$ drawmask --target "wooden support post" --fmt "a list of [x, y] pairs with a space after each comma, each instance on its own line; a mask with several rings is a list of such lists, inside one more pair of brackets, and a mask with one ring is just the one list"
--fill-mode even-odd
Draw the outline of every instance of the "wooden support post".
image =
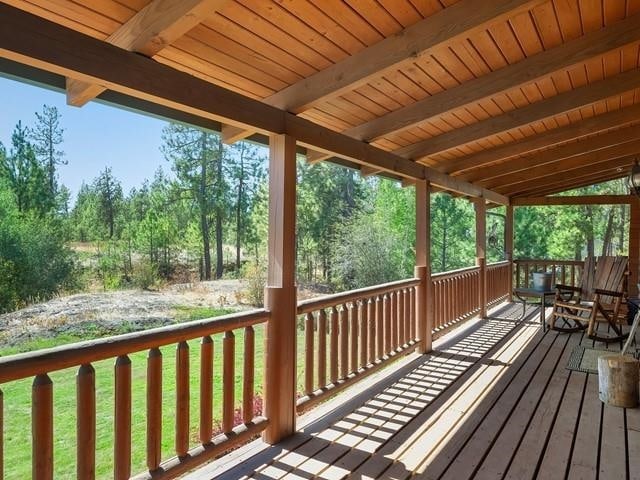
[[426, 353], [432, 350], [432, 335], [434, 312], [434, 301], [432, 293], [432, 287], [430, 269], [430, 185], [428, 181], [417, 181], [416, 186], [416, 259], [415, 276], [421, 280], [417, 288], [416, 305], [417, 336], [420, 340], [417, 347], [418, 353]]
[[633, 196], [630, 203], [629, 243], [629, 266], [628, 295], [635, 298], [638, 297], [638, 289], [637, 285], [639, 281], [640, 253], [640, 201], [637, 197]]
[[506, 206], [505, 227], [505, 239], [504, 243], [505, 247], [505, 258], [509, 263], [508, 297], [509, 302], [513, 302], [513, 254], [514, 232], [514, 207], [511, 205]]
[[486, 269], [486, 203], [484, 198], [474, 198], [476, 225], [476, 265], [480, 267], [479, 280], [479, 305], [480, 309], [479, 313], [481, 318], [486, 318], [487, 306], [487, 292]]
[[286, 135], [272, 135], [270, 140], [269, 183], [269, 209], [268, 266], [267, 285], [265, 291], [265, 307], [271, 315], [266, 328], [265, 371], [265, 413], [270, 423], [263, 433], [263, 441], [273, 444], [294, 433], [296, 412], [296, 308], [295, 253], [296, 189], [296, 143], [293, 137]]

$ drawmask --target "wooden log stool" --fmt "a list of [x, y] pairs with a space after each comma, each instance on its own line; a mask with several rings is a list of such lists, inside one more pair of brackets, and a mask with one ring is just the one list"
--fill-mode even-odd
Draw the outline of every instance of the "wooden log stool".
[[634, 408], [638, 406], [639, 396], [640, 368], [639, 370], [639, 361], [632, 357], [617, 354], [615, 355], [603, 355], [598, 358], [599, 392], [600, 400], [607, 404], [620, 407], [629, 408]]

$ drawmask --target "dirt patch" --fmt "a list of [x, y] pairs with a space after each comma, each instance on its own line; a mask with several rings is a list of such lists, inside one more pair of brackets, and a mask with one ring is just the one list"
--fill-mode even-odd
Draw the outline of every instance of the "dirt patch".
[[200, 307], [244, 309], [254, 308], [243, 303], [245, 286], [241, 280], [220, 280], [216, 281], [173, 285], [157, 292], [134, 290], [94, 293], [85, 293], [56, 298], [49, 301], [33, 305], [15, 312], [0, 315], [0, 337], [5, 344], [12, 345], [37, 338], [51, 337], [63, 334], [72, 334], [90, 329], [98, 329], [103, 334], [122, 332], [124, 324], [127, 330], [136, 331], [176, 323], [180, 307], [192, 308]]

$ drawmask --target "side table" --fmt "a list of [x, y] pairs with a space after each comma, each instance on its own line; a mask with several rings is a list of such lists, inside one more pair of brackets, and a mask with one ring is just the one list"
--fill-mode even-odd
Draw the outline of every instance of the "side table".
[[[540, 322], [544, 332], [546, 331], [545, 312], [545, 307], [553, 305], [553, 300], [555, 297], [555, 289], [543, 290], [545, 289], [523, 288], [514, 288], [513, 293], [522, 304], [523, 310], [522, 314], [519, 320], [522, 320], [526, 314], [526, 304], [539, 305], [540, 307]], [[548, 297], [553, 298], [549, 304]], [[527, 299], [535, 299], [532, 301], [527, 301]]]

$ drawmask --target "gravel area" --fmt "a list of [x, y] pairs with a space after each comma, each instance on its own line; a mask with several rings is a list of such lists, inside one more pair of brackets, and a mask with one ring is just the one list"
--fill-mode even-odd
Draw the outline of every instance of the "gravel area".
[[175, 323], [180, 307], [207, 307], [249, 309], [253, 307], [241, 303], [245, 287], [240, 280], [219, 280], [215, 281], [173, 285], [159, 292], [136, 290], [76, 294], [29, 306], [17, 311], [0, 315], [0, 341], [6, 345], [13, 345], [32, 339], [85, 331], [89, 329], [98, 329], [103, 334], [121, 331], [123, 323], [132, 331], [140, 330]]

